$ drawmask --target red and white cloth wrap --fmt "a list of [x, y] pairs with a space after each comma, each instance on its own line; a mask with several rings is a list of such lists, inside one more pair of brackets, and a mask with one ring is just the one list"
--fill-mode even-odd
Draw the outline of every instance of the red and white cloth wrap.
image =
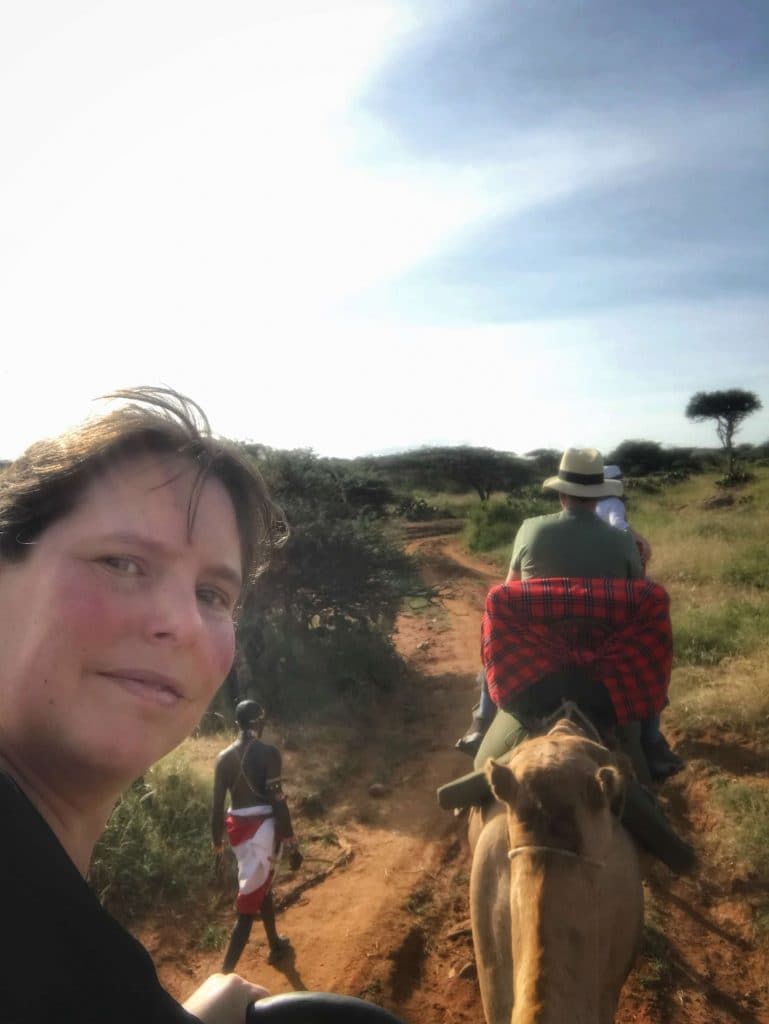
[[275, 824], [270, 805], [260, 805], [253, 807], [230, 809], [225, 819], [228, 839], [237, 859], [239, 892], [235, 902], [238, 913], [253, 915], [259, 913], [263, 902], [272, 885], [279, 856], [275, 842]]
[[485, 667], [489, 693], [496, 704], [504, 709], [514, 695], [528, 689], [549, 673], [572, 666], [586, 667], [607, 689], [619, 724], [648, 719], [659, 713], [666, 704], [672, 664], [672, 634], [668, 595], [663, 587], [648, 580], [555, 578], [517, 581], [492, 588], [487, 597], [483, 619], [481, 655]]

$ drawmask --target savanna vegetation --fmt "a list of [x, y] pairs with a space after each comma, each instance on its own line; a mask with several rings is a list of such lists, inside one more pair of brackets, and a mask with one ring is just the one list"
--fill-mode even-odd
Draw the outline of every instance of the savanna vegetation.
[[[332, 743], [340, 753], [324, 776], [294, 780], [289, 791], [300, 809], [308, 788], [323, 801], [332, 802], [357, 765], [347, 738], [379, 715], [395, 716], [400, 724], [388, 756], [404, 755], [409, 714], [423, 713], [415, 706], [401, 706], [403, 689], [395, 685], [405, 669], [390, 642], [399, 607], [425, 590], [402, 548], [403, 530], [415, 506], [463, 522], [466, 547], [497, 560], [503, 576], [515, 531], [524, 517], [556, 510], [539, 485], [554, 468], [553, 453], [541, 449], [519, 459], [503, 490], [460, 481], [458, 470], [448, 487], [445, 465], [427, 480], [400, 464], [319, 459], [310, 452], [278, 452], [254, 447], [250, 453], [259, 462], [286, 514], [291, 535], [243, 611], [238, 632], [248, 671], [224, 687], [208, 720], [229, 724], [233, 702], [245, 693], [262, 701], [283, 732]], [[717, 487], [724, 474], [720, 454], [664, 449], [650, 442], [628, 441], [607, 457], [640, 472], [626, 478], [629, 521], [654, 545], [650, 573], [671, 593], [675, 640], [675, 666], [666, 726], [687, 741], [689, 758], [707, 790], [719, 825], [707, 838], [714, 857], [750, 876], [765, 877], [769, 844], [769, 551], [769, 467], [766, 447], [737, 449], [747, 480], [741, 487]], [[212, 891], [208, 830], [210, 746], [202, 758], [193, 739], [136, 784], [119, 805], [97, 850], [92, 879], [109, 905], [126, 916]], [[728, 752], [746, 748], [762, 770], [736, 777]], [[769, 898], [764, 887], [753, 900], [757, 933], [769, 931]], [[201, 919], [200, 944], [221, 942], [204, 912]]]

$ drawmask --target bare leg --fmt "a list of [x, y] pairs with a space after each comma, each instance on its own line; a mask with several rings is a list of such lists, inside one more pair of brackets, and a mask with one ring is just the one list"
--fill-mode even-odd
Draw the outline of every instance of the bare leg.
[[229, 973], [233, 971], [244, 949], [250, 935], [253, 919], [250, 915], [239, 914], [238, 919], [231, 935], [229, 945], [223, 962], [222, 973]]
[[280, 958], [283, 953], [290, 948], [290, 942], [288, 938], [278, 935], [276, 925], [274, 904], [271, 890], [266, 896], [262, 904], [261, 915], [264, 928], [270, 948], [269, 962], [272, 962]]

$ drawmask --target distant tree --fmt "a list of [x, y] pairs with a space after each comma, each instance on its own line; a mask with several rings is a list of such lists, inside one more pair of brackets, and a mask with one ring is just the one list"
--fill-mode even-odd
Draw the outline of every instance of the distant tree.
[[692, 420], [699, 422], [709, 419], [715, 419], [717, 435], [728, 457], [728, 476], [734, 475], [734, 454], [733, 437], [739, 430], [744, 419], [752, 413], [762, 408], [762, 404], [755, 393], [739, 389], [731, 389], [726, 391], [699, 392], [692, 396], [685, 410], [686, 416]]
[[507, 491], [531, 479], [532, 471], [529, 463], [511, 453], [501, 452], [493, 449], [467, 446], [428, 447], [382, 457], [368, 463], [388, 477], [393, 486], [441, 491], [463, 492], [471, 489], [477, 492], [482, 501], [486, 501], [493, 491]]
[[619, 465], [625, 475], [642, 476], [650, 473], [663, 471], [668, 468], [671, 460], [669, 455], [658, 442], [646, 440], [633, 439], [624, 441], [607, 456], [607, 463]]
[[560, 450], [539, 448], [525, 453], [526, 458], [530, 460], [538, 476], [545, 478], [556, 474], [560, 463], [561, 454]]

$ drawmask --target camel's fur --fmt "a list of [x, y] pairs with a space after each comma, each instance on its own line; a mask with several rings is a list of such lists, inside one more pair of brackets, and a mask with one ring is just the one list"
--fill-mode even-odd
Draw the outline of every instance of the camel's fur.
[[[504, 766], [489, 760], [486, 771], [498, 803], [474, 813], [469, 826], [473, 857], [471, 880], [471, 918], [486, 1024], [612, 1024], [621, 987], [632, 965], [643, 922], [643, 895], [636, 849], [618, 820], [624, 784], [623, 769], [608, 750], [583, 736], [571, 723], [562, 719], [547, 735], [525, 741]], [[555, 847], [578, 854], [577, 858], [549, 852], [526, 851], [509, 858], [509, 849], [522, 846]]]

